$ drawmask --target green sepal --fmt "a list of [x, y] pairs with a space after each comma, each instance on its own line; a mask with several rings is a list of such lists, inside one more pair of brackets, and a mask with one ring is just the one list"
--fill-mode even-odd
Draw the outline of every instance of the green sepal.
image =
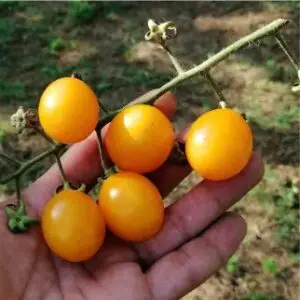
[[24, 216], [26, 214], [25, 209], [25, 205], [23, 201], [21, 199], [19, 202], [19, 207], [18, 207], [16, 212], [17, 216], [22, 217], [20, 216]]
[[21, 220], [24, 224], [25, 226], [29, 226], [29, 227], [33, 225], [39, 224], [40, 221], [36, 218], [29, 216], [26, 215], [22, 217]]
[[15, 233], [16, 233], [20, 232], [18, 230], [18, 223], [16, 219], [17, 218], [12, 218], [8, 220], [8, 226], [11, 231]]
[[15, 218], [17, 216], [17, 212], [11, 208], [9, 207], [5, 207], [5, 211], [6, 215], [10, 218]]

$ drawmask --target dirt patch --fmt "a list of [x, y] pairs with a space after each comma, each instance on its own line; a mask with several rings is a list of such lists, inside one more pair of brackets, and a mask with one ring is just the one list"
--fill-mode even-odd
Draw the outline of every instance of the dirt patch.
[[209, 15], [205, 16], [200, 16], [196, 18], [194, 22], [194, 26], [200, 31], [209, 31], [214, 30], [225, 31], [231, 34], [237, 35], [241, 36], [247, 34], [253, 30], [270, 22], [278, 18], [283, 18], [287, 17], [287, 13], [281, 12], [263, 12], [257, 13], [249, 12], [245, 14], [230, 15], [222, 17], [217, 17]]
[[138, 63], [145, 64], [148, 68], [157, 70], [158, 71], [172, 71], [173, 69], [170, 63], [169, 59], [166, 54], [162, 47], [154, 43], [144, 41], [137, 44], [130, 49], [125, 55], [127, 62], [132, 63]]
[[79, 62], [81, 59], [89, 57], [96, 54], [97, 52], [97, 48], [92, 44], [88, 42], [80, 41], [73, 41], [74, 46], [74, 49], [69, 49], [61, 52], [59, 56], [59, 63], [64, 66], [71, 66]]
[[[226, 299], [235, 300], [240, 300], [242, 295], [246, 295], [254, 291], [258, 291], [266, 297], [248, 299], [272, 299], [297, 300], [299, 288], [299, 274], [297, 264], [292, 261], [287, 251], [282, 247], [278, 243], [274, 237], [274, 233], [279, 228], [279, 223], [274, 221], [272, 217], [276, 208], [274, 204], [263, 199], [264, 196], [259, 194], [261, 192], [266, 196], [274, 193], [280, 190], [280, 185], [274, 185], [273, 179], [270, 178], [270, 174], [276, 174], [277, 181], [282, 182], [289, 178], [293, 178], [299, 182], [299, 175], [295, 168], [281, 165], [275, 168], [268, 167], [268, 178], [262, 181], [259, 186], [233, 207], [232, 210], [237, 212], [245, 218], [248, 226], [248, 233], [243, 243], [235, 255], [238, 259], [238, 271], [232, 275], [224, 268], [207, 281], [201, 286], [183, 298], [185, 300], [222, 300]], [[262, 262], [271, 258], [276, 261], [277, 275], [271, 274], [263, 270]], [[185, 193], [187, 190], [184, 184], [178, 193]], [[191, 175], [191, 182], [197, 182], [195, 175]], [[264, 202], [258, 203], [258, 200]]]

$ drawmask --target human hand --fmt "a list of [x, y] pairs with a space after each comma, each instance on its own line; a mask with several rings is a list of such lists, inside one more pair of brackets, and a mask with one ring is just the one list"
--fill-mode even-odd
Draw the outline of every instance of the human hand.
[[[138, 244], [129, 244], [109, 234], [104, 245], [95, 257], [83, 263], [69, 263], [54, 256], [43, 241], [40, 229], [34, 228], [22, 235], [13, 235], [6, 227], [6, 218], [2, 208], [0, 212], [0, 239], [2, 243], [0, 250], [0, 299], [19, 300], [47, 299], [52, 300], [66, 299], [145, 300], [159, 300], [178, 299], [203, 282], [220, 268], [239, 246], [246, 233], [246, 222], [238, 215], [224, 212], [259, 182], [263, 174], [263, 162], [254, 153], [248, 165], [237, 177], [221, 182], [203, 181], [178, 201], [166, 209], [165, 223], [161, 231], [149, 241]], [[99, 175], [100, 167], [95, 134], [91, 135], [88, 139], [71, 147], [61, 160], [69, 181], [75, 184], [90, 183]], [[50, 170], [23, 192], [22, 197], [26, 202], [30, 213], [40, 215], [44, 205], [52, 196], [57, 186], [61, 184], [61, 178], [57, 167], [53, 166]], [[164, 197], [190, 172], [189, 167], [167, 163], [148, 177], [156, 184]], [[176, 105], [174, 97], [169, 92], [156, 101], [155, 105], [169, 117], [175, 113]], [[184, 139], [183, 133], [179, 138]], [[2, 203], [3, 207], [8, 203]]]

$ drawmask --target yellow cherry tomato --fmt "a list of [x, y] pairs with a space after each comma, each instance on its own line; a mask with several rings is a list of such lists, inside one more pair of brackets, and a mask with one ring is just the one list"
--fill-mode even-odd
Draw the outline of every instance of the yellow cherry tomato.
[[166, 116], [158, 109], [150, 105], [138, 104], [124, 109], [114, 118], [109, 127], [105, 140], [105, 144], [109, 155], [112, 160], [118, 167], [124, 171], [130, 171], [142, 174], [150, 172], [155, 170], [165, 162], [170, 154], [174, 144], [174, 132], [172, 124]]
[[238, 174], [246, 165], [251, 157], [253, 146], [253, 141], [251, 129], [242, 116], [236, 111], [226, 108], [220, 108], [208, 112], [199, 117], [192, 125], [187, 134], [186, 149], [186, 155], [191, 167], [199, 173], [203, 178], [213, 180], [224, 180], [232, 177]]
[[99, 206], [88, 195], [76, 190], [66, 189], [55, 195], [45, 206], [41, 219], [42, 229], [45, 241], [53, 253], [66, 260], [72, 262], [78, 262], [86, 260], [92, 257], [99, 250], [103, 243], [105, 235], [105, 222]]
[[126, 172], [121, 172], [111, 176], [105, 180], [99, 194], [99, 203], [104, 216], [105, 221], [109, 229], [117, 236], [125, 240], [133, 242], [141, 242], [149, 239], [155, 235], [160, 229], [164, 220], [164, 207], [162, 198], [159, 192], [153, 183], [145, 177], [136, 173]]
[[45, 90], [42, 95], [39, 103], [38, 112], [40, 123], [47, 135], [56, 141], [67, 144], [79, 142], [89, 136], [95, 128], [99, 117], [99, 105], [97, 97], [89, 86], [79, 79], [70, 77], [66, 77], [58, 79], [50, 84]]

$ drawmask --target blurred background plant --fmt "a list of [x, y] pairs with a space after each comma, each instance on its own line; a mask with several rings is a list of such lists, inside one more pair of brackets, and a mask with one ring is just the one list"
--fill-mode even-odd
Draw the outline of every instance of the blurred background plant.
[[[49, 83], [58, 77], [68, 75], [75, 71], [81, 74], [85, 81], [90, 84], [107, 107], [116, 108], [149, 90], [158, 87], [171, 78], [173, 70], [165, 54], [157, 47], [143, 40], [149, 17], [161, 23], [163, 19], [176, 21], [179, 34], [178, 38], [172, 42], [172, 48], [186, 68], [198, 63], [242, 36], [279, 17], [285, 17], [293, 20], [283, 33], [295, 56], [299, 59], [299, 5], [298, 1], [274, 2], [154, 2], [92, 2], [83, 1], [63, 2], [20, 2], [0, 1], [0, 151], [5, 151], [21, 159], [26, 159], [44, 150], [48, 145], [32, 132], [28, 131], [17, 137], [9, 124], [9, 116], [21, 105], [35, 108], [42, 91]], [[216, 275], [183, 299], [221, 300], [275, 300], [279, 299], [298, 300], [299, 266], [299, 113], [298, 97], [290, 92], [292, 84], [297, 79], [294, 70], [272, 38], [251, 45], [231, 57], [212, 70], [212, 74], [217, 80], [230, 104], [246, 112], [255, 133], [256, 150], [263, 155], [266, 165], [266, 174], [263, 182], [233, 208], [244, 216], [248, 223], [248, 235], [240, 249]], [[203, 112], [214, 107], [218, 100], [205, 79], [198, 77], [177, 88], [174, 93], [178, 99], [178, 111], [174, 121], [177, 131]], [[23, 179], [22, 185], [27, 185], [43, 172], [53, 161], [49, 159], [34, 167]], [[169, 197], [175, 199], [188, 190], [199, 179], [192, 173]], [[0, 200], [13, 190], [9, 184], [0, 187]], [[0, 160], [0, 173], [4, 174], [10, 171], [9, 167]]]

